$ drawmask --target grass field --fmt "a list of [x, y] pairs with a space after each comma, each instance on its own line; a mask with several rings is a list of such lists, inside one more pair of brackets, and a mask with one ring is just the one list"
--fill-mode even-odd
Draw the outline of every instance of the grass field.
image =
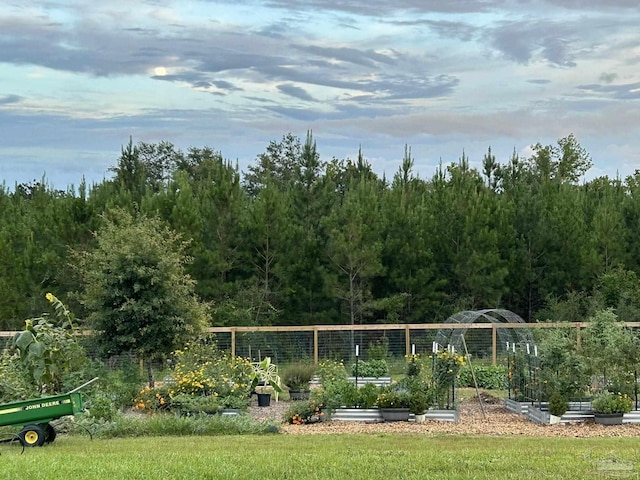
[[25, 480], [38, 479], [244, 479], [387, 479], [529, 479], [640, 478], [640, 445], [635, 438], [574, 439], [557, 438], [396, 435], [296, 435], [153, 437], [90, 440], [79, 436], [61, 436], [52, 444], [39, 448], [31, 448], [19, 455], [19, 449], [0, 445], [0, 478]]

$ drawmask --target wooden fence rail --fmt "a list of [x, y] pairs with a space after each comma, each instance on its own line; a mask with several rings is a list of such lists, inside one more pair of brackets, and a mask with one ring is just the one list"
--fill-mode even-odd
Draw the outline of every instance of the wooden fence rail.
[[[226, 327], [210, 327], [205, 330], [209, 333], [228, 336], [228, 344], [224, 346], [235, 356], [238, 352], [238, 337], [245, 334], [272, 333], [294, 334], [304, 332], [311, 336], [310, 344], [313, 361], [317, 364], [320, 359], [320, 335], [335, 332], [348, 332], [352, 335], [357, 332], [369, 332], [380, 331], [384, 333], [395, 332], [401, 344], [397, 347], [407, 356], [411, 354], [412, 340], [428, 331], [437, 331], [441, 329], [458, 330], [471, 330], [490, 331], [490, 357], [493, 364], [497, 364], [498, 352], [498, 333], [500, 329], [519, 329], [528, 328], [532, 330], [552, 328], [566, 328], [575, 329], [577, 342], [580, 343], [581, 331], [588, 326], [589, 322], [520, 323], [476, 323], [468, 324], [433, 323], [413, 324], [378, 324], [356, 325], [324, 325], [302, 326], [248, 326]], [[7, 340], [15, 335], [15, 331], [0, 331], [0, 337]], [[640, 322], [628, 322], [623, 325], [632, 328], [640, 328]], [[87, 335], [92, 332], [82, 332]]]

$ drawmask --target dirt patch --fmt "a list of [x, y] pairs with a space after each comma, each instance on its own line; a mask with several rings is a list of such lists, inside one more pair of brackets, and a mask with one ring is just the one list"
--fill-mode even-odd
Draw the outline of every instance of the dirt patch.
[[[504, 405], [504, 400], [482, 392], [479, 400], [476, 395], [461, 402], [459, 421], [455, 423], [434, 420], [419, 424], [412, 422], [401, 422], [366, 424], [362, 422], [346, 422], [332, 421], [300, 426], [284, 424], [281, 430], [286, 434], [339, 434], [362, 433], [401, 433], [438, 435], [443, 434], [470, 434], [496, 436], [500, 435], [554, 437], [640, 437], [640, 424], [626, 424], [618, 426], [602, 426], [590, 421], [575, 423], [551, 425], [540, 425], [527, 420], [524, 416], [509, 412]], [[253, 404], [249, 408], [249, 414], [260, 420], [271, 420], [283, 423], [283, 417], [289, 407], [289, 401], [273, 402], [270, 407], [258, 407]]]

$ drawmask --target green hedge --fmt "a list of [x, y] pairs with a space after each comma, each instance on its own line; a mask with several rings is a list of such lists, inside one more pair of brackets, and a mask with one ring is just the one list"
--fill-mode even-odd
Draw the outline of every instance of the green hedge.
[[[479, 388], [498, 390], [507, 389], [507, 379], [506, 377], [507, 371], [505, 366], [474, 366], [473, 368]], [[470, 367], [466, 365], [460, 370], [458, 384], [459, 387], [475, 387]]]

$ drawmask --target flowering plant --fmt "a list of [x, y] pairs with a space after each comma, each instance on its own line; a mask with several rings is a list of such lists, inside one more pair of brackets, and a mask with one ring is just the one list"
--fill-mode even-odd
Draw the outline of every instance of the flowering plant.
[[403, 392], [391, 390], [382, 393], [378, 395], [376, 402], [379, 408], [410, 408], [410, 396], [407, 392]]
[[167, 386], [150, 387], [148, 386], [139, 391], [135, 399], [133, 408], [135, 411], [149, 413], [164, 411], [168, 411], [171, 406], [171, 397]]
[[432, 385], [435, 400], [440, 408], [452, 408], [453, 398], [453, 390], [461, 369], [465, 364], [465, 357], [456, 353], [452, 350], [447, 349], [436, 352], [433, 358]]
[[290, 424], [299, 425], [318, 422], [324, 415], [323, 409], [324, 405], [319, 401], [315, 399], [305, 401], [297, 401], [293, 402], [285, 416], [285, 421]]
[[620, 393], [605, 392], [600, 394], [592, 401], [593, 412], [606, 414], [627, 413], [633, 409], [633, 401], [628, 395]]
[[249, 360], [241, 357], [235, 357], [217, 349], [217, 345], [209, 341], [199, 340], [190, 343], [181, 350], [174, 352], [174, 365], [172, 395], [181, 393], [206, 396], [210, 395], [222, 398], [233, 397], [244, 398], [249, 396], [253, 367]]

